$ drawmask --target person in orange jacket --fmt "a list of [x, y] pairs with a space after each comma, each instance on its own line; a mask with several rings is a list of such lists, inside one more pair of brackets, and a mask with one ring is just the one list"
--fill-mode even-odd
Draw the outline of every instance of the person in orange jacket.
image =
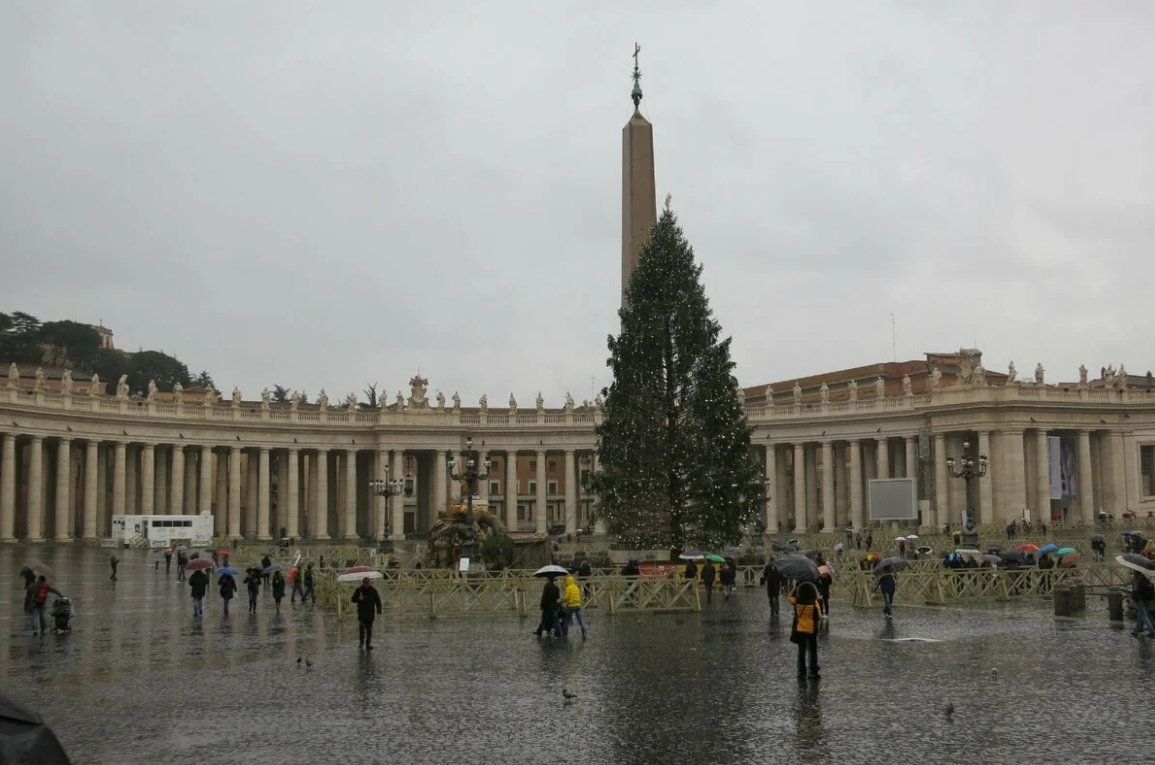
[[790, 639], [798, 645], [797, 664], [798, 679], [807, 678], [807, 664], [806, 657], [809, 653], [809, 678], [820, 679], [817, 658], [817, 636], [818, 626], [823, 616], [817, 589], [811, 582], [802, 582], [788, 595], [788, 601], [794, 608], [794, 625]]

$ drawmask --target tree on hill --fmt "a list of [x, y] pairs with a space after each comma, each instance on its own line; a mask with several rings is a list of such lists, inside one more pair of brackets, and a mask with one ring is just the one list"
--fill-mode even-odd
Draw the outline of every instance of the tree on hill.
[[744, 526], [756, 518], [765, 501], [761, 468], [751, 453], [750, 432], [740, 405], [728, 338], [720, 340], [721, 327], [713, 317], [700, 280], [701, 269], [668, 203], [644, 247], [627, 291], [626, 306], [620, 311], [621, 334], [608, 340], [613, 381], [605, 393], [604, 420], [596, 429], [601, 470], [590, 481], [599, 498], [598, 514], [622, 541], [637, 547], [668, 543], [675, 553], [691, 546], [717, 550], [742, 539]]
[[96, 359], [100, 346], [100, 336], [97, 330], [89, 325], [69, 320], [45, 322], [40, 328], [39, 333], [40, 342], [51, 347], [46, 356], [48, 363], [54, 366], [70, 365], [76, 368], [89, 368]]
[[272, 396], [272, 401], [279, 403], [288, 403], [291, 395], [289, 389], [286, 388], [280, 385], [275, 384], [273, 387]]
[[193, 380], [193, 385], [207, 388], [215, 390], [216, 387], [212, 377], [207, 371], [202, 370]]
[[40, 335], [41, 323], [37, 318], [23, 312], [14, 312], [10, 314], [0, 314], [0, 351], [0, 361], [8, 363], [15, 362], [19, 364], [43, 364], [43, 354]]
[[367, 400], [358, 404], [359, 408], [366, 409], [374, 409], [378, 408], [379, 404], [377, 386], [379, 381], [372, 384], [366, 384], [369, 386], [363, 391]]
[[103, 349], [96, 355], [95, 370], [105, 383], [107, 393], [114, 394], [119, 376], [127, 374], [130, 389], [137, 392], [144, 392], [150, 380], [154, 381], [159, 391], [171, 391], [178, 381], [183, 386], [193, 385], [193, 379], [189, 373], [187, 366], [174, 357], [159, 351], [141, 351], [130, 354], [123, 354], [113, 350]]

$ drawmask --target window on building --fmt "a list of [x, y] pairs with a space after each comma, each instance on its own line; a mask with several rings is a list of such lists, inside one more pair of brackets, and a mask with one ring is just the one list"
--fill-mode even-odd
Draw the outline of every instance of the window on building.
[[528, 512], [527, 505], [519, 503], [517, 507], [517, 520], [522, 521], [528, 520], [529, 513]]
[[490, 495], [501, 495], [501, 490], [500, 492], [501, 486], [500, 481], [490, 481]]
[[552, 473], [552, 472], [556, 472], [556, 461], [552, 460], [548, 460], [548, 471]]
[[1141, 491], [1144, 497], [1155, 496], [1155, 445], [1144, 445], [1140, 447], [1141, 466]]
[[537, 484], [535, 480], [530, 480], [528, 483], [528, 490], [529, 494], [534, 495], [536, 494], [536, 488]]
[[536, 460], [531, 460], [529, 463], [529, 470], [534, 471], [536, 470], [537, 466], [537, 464]]
[[547, 484], [547, 489], [548, 493], [556, 495], [558, 492], [558, 482], [555, 480], [550, 480]]

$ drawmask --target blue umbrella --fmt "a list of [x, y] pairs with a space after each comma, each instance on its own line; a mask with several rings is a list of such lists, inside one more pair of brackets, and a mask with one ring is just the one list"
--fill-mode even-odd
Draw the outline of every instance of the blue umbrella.
[[267, 574], [278, 571], [284, 571], [284, 566], [278, 564], [274, 564], [264, 569], [263, 573]]
[[1059, 549], [1057, 545], [1053, 543], [1048, 543], [1039, 549], [1037, 552], [1040, 555], [1046, 554], [1057, 551]]
[[237, 576], [238, 572], [234, 569], [230, 567], [222, 567], [217, 570], [217, 575], [226, 575]]

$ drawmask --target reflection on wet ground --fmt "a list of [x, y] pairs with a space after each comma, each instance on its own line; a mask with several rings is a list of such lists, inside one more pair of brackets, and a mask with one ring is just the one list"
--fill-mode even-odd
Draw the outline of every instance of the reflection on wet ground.
[[[2, 686], [45, 715], [76, 763], [145, 763], [406, 762], [727, 762], [1087, 762], [1129, 757], [1151, 743], [1149, 678], [1155, 666], [1155, 641], [1137, 641], [1109, 623], [1099, 602], [1084, 620], [1054, 620], [1047, 602], [978, 605], [963, 609], [897, 608], [894, 620], [835, 602], [830, 632], [820, 639], [821, 682], [797, 682], [788, 615], [772, 621], [762, 591], [746, 591], [699, 614], [618, 615], [589, 612], [590, 640], [538, 641], [530, 635], [536, 621], [505, 617], [377, 622], [374, 653], [358, 652], [355, 623], [285, 601], [281, 617], [265, 594], [254, 617], [238, 602], [226, 620], [212, 589], [203, 620], [193, 620], [189, 592], [145, 551], [123, 551], [118, 583], [109, 583], [108, 550], [57, 548], [33, 553], [56, 570], [59, 586], [76, 601], [75, 632], [32, 639], [24, 622], [17, 570], [25, 552], [0, 550], [0, 620], [8, 641], [0, 656]], [[579, 695], [573, 703], [562, 700], [563, 685]], [[948, 702], [957, 710], [949, 722], [942, 711]]]

